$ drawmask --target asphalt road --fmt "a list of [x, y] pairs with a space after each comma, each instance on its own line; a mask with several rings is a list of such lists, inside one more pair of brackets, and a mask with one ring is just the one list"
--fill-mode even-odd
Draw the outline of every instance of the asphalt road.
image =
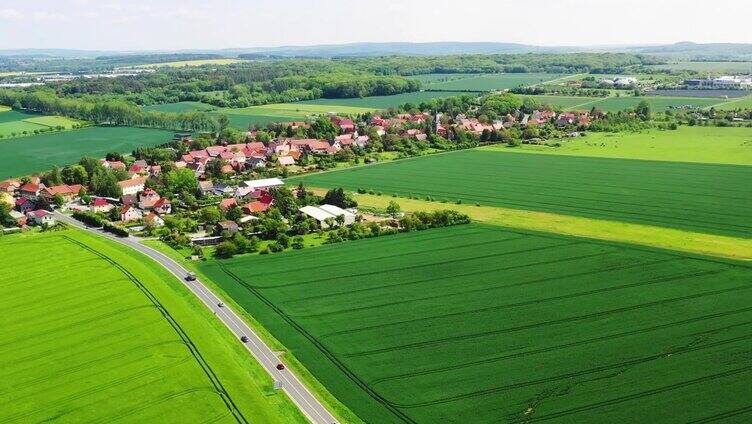
[[148, 256], [157, 262], [173, 274], [201, 300], [230, 330], [236, 337], [238, 343], [242, 343], [239, 338], [246, 335], [250, 340], [243, 344], [252, 355], [274, 379], [281, 382], [282, 388], [291, 399], [312, 423], [321, 424], [330, 424], [338, 422], [334, 417], [316, 398], [294, 373], [287, 369], [277, 371], [276, 366], [281, 362], [274, 353], [242, 319], [226, 305], [222, 307], [217, 306], [223, 301], [198, 280], [190, 281], [184, 280], [189, 272], [176, 262], [167, 256], [138, 242], [133, 237], [121, 238], [99, 230], [87, 227], [78, 221], [59, 212], [54, 212], [57, 219], [68, 224], [97, 234], [134, 249]]

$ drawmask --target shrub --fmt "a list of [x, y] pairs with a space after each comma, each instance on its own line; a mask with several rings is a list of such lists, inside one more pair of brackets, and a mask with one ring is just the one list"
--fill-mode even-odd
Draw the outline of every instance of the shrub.
[[224, 241], [220, 243], [216, 246], [215, 255], [217, 258], [224, 259], [230, 258], [236, 254], [238, 249], [235, 243], [229, 241]]
[[272, 243], [267, 246], [269, 250], [270, 251], [274, 253], [282, 252], [285, 248], [279, 242], [275, 242], [273, 243]]
[[304, 248], [304, 241], [303, 237], [299, 236], [297, 236], [293, 238], [291, 245], [293, 249], [299, 250]]

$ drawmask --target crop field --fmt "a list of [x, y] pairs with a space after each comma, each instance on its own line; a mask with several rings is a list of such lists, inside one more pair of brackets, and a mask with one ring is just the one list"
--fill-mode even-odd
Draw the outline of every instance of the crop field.
[[[275, 395], [268, 398], [240, 364], [241, 355], [234, 351], [230, 333], [224, 338], [206, 322], [211, 314], [190, 303], [193, 298], [178, 295], [170, 286], [180, 283], [165, 272], [158, 273], [140, 263], [130, 252], [114, 250], [106, 241], [71, 230], [55, 233], [7, 236], [0, 238], [0, 251], [4, 257], [0, 277], [0, 304], [5, 312], [0, 320], [0, 422], [111, 422], [119, 420], [129, 422], [203, 422], [244, 423], [255, 419], [285, 422], [280, 417], [287, 417], [294, 422], [304, 422], [302, 418], [283, 409], [285, 399]], [[272, 407], [276, 402], [280, 410], [276, 413]]]
[[681, 62], [658, 65], [648, 65], [648, 67], [659, 69], [677, 70], [675, 71], [685, 70], [703, 72], [710, 72], [747, 73], [752, 73], [752, 62], [708, 62], [702, 61], [700, 62]]
[[32, 134], [35, 130], [39, 130], [61, 126], [65, 129], [71, 129], [73, 125], [81, 122], [70, 118], [59, 116], [45, 116], [6, 109], [0, 111], [0, 137], [7, 138]]
[[682, 97], [692, 97], [715, 98], [719, 98], [723, 101], [728, 100], [725, 98], [737, 98], [750, 95], [750, 91], [742, 90], [727, 90], [719, 89], [715, 90], [709, 89], [659, 89], [644, 94], [651, 96], [654, 95], [659, 96]]
[[381, 191], [386, 195], [417, 196], [421, 198], [428, 196], [453, 203], [458, 200], [468, 203], [570, 215], [667, 227], [714, 234], [744, 237], [752, 236], [752, 166], [740, 166], [531, 154], [476, 150], [465, 150], [287, 179], [291, 183], [303, 182], [312, 187], [343, 187], [350, 190], [361, 188]]
[[218, 109], [214, 114], [222, 114], [227, 116], [230, 121], [231, 126], [238, 129], [246, 129], [250, 126], [263, 126], [272, 122], [288, 122], [297, 120], [301, 120], [311, 115], [331, 113], [346, 114], [360, 114], [373, 111], [373, 108], [333, 105], [326, 105], [295, 103], [280, 103], [234, 109], [230, 108]]
[[718, 419], [740, 422], [751, 420], [752, 370], [748, 356], [752, 353], [752, 269], [749, 265], [569, 237], [515, 231], [475, 224], [343, 243], [270, 256], [253, 256], [201, 264], [206, 273], [289, 348], [340, 399], [367, 422], [390, 423], [463, 422], [488, 423], [511, 422], [651, 422], [674, 423]]
[[635, 107], [639, 103], [644, 100], [648, 103], [653, 111], [658, 112], [665, 111], [674, 108], [682, 108], [686, 107], [699, 108], [705, 108], [725, 102], [727, 100], [718, 98], [718, 99], [694, 97], [668, 97], [645, 96], [641, 97], [610, 97], [594, 103], [587, 105], [587, 109], [594, 107], [609, 112], [617, 111]]
[[91, 127], [78, 130], [43, 134], [14, 139], [0, 140], [0, 178], [7, 178], [46, 170], [55, 165], [60, 166], [76, 162], [83, 156], [102, 157], [109, 152], [129, 152], [140, 146], [151, 146], [169, 142], [172, 138], [172, 132], [163, 130], [123, 127]]
[[147, 111], [153, 111], [177, 113], [185, 112], [208, 111], [217, 109], [215, 106], [199, 102], [184, 101], [184, 102], [169, 103], [145, 106], [142, 108]]
[[748, 109], [752, 109], [752, 95], [740, 98], [727, 101], [714, 106], [717, 109], [725, 110]]
[[591, 104], [601, 101], [604, 98], [596, 97], [572, 96], [542, 95], [520, 95], [517, 97], [526, 98], [532, 98], [544, 105], [555, 106], [565, 109], [572, 109], [580, 107], [589, 109]]
[[418, 104], [421, 102], [438, 98], [444, 98], [463, 95], [472, 95], [472, 93], [435, 91], [420, 91], [388, 96], [375, 96], [360, 98], [320, 99], [304, 101], [296, 104], [302, 104], [326, 106], [347, 106], [382, 110], [400, 106], [406, 103]]
[[542, 145], [524, 145], [517, 149], [513, 149], [500, 145], [489, 146], [481, 149], [509, 152], [530, 152], [582, 156], [706, 163], [745, 165], [752, 165], [752, 128], [693, 127], [682, 126], [674, 131], [664, 131], [654, 130], [639, 132], [614, 133], [590, 132], [585, 137], [571, 138], [560, 140], [561, 147], [550, 147]]
[[237, 58], [221, 58], [219, 59], [207, 59], [197, 60], [181, 61], [147, 64], [132, 66], [132, 68], [148, 68], [171, 67], [185, 67], [192, 66], [215, 65], [228, 65], [245, 61]]
[[526, 86], [539, 84], [567, 76], [563, 74], [531, 73], [497, 73], [495, 74], [467, 75], [463, 78], [441, 81], [424, 82], [423, 89], [454, 91], [487, 91], [509, 89], [521, 86]]

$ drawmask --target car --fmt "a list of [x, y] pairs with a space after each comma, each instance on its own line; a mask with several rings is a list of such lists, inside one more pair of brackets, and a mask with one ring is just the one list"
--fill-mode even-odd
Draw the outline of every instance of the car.
[[194, 281], [196, 280], [196, 276], [195, 273], [191, 272], [190, 272], [186, 275], [185, 280], [188, 281]]
[[249, 342], [249, 338], [246, 336], [241, 336], [240, 339], [243, 343], [245, 343]]
[[279, 362], [276, 366], [276, 369], [279, 370], [284, 370], [285, 368], [284, 364], [280, 363]]
[[224, 307], [224, 303], [222, 302], [220, 302], [216, 305], [221, 308]]

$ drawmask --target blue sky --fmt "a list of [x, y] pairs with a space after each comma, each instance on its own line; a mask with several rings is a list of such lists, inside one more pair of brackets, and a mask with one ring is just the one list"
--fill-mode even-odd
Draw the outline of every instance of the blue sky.
[[132, 50], [242, 47], [325, 44], [374, 41], [490, 41], [550, 45], [641, 44], [667, 43], [686, 40], [701, 42], [752, 42], [749, 22], [752, 15], [752, 2], [719, 0], [703, 3], [685, 0], [540, 0], [536, 1], [450, 0], [367, 1], [363, 0], [210, 0], [0, 0], [0, 49], [23, 48], [62, 48]]

